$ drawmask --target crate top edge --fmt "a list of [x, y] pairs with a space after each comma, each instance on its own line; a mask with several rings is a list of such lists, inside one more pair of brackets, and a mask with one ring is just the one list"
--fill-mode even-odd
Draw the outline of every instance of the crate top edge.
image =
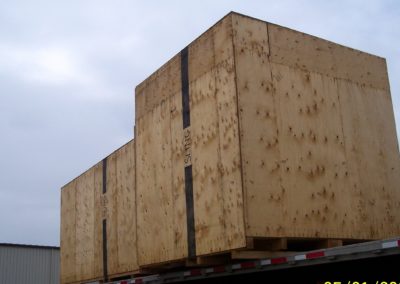
[[80, 174], [62, 186], [61, 187], [61, 191], [66, 187], [84, 175], [94, 167], [99, 164], [102, 163], [103, 160], [111, 156], [123, 148], [127, 145], [135, 140], [134, 137], [127, 142], [122, 145], [107, 155], [101, 160], [97, 162], [85, 170]]
[[[316, 36], [291, 28], [270, 22], [257, 18], [240, 13], [233, 11], [231, 11], [223, 17], [198, 36], [187, 45], [183, 48], [189, 47], [201, 37], [216, 26], [221, 22], [227, 18], [227, 17], [235, 15], [250, 19], [256, 21], [265, 23], [294, 32], [310, 37], [320, 40], [322, 40], [330, 44], [356, 52], [360, 53], [383, 60], [386, 65], [386, 59], [385, 57], [374, 54], [358, 49], [338, 43], [332, 41], [321, 37]], [[147, 82], [152, 80], [158, 72], [166, 67], [172, 61], [176, 59], [179, 55], [181, 51], [179, 51], [148, 76], [138, 84], [135, 88], [135, 95], [137, 89], [141, 88]]]
[[[137, 89], [141, 87], [148, 81], [155, 76], [158, 72], [166, 67], [171, 61], [175, 60], [177, 56], [179, 56], [180, 53], [182, 49], [181, 50], [177, 52], [168, 60], [153, 72], [139, 83], [135, 88], [135, 94]], [[230, 11], [229, 13], [224, 16], [208, 28], [194, 39], [187, 44], [183, 49], [190, 46], [205, 34], [224, 20], [228, 17], [234, 14], [240, 14], [233, 11]]]
[[366, 55], [379, 58], [383, 60], [386, 60], [386, 58], [382, 56], [375, 54], [374, 54], [358, 49], [335, 42], [332, 41], [322, 37], [317, 36], [288, 27], [277, 24], [257, 18], [236, 12], [231, 11], [227, 16], [231, 14], [233, 14], [237, 15], [257, 21], [267, 23], [274, 26], [281, 28], [308, 36], [316, 39], [325, 41], [329, 43], [337, 46], [343, 48], [358, 52], [360, 52]]

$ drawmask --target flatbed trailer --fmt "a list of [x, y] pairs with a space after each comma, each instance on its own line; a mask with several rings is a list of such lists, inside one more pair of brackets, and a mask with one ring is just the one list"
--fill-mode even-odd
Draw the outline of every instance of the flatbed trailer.
[[187, 269], [110, 282], [108, 284], [141, 284], [182, 283], [186, 282], [195, 283], [223, 283], [227, 282], [266, 283], [330, 283], [365, 284], [369, 283], [382, 284], [400, 284], [400, 237], [385, 240], [372, 241], [349, 245], [303, 252], [293, 253], [293, 255], [284, 255], [272, 258], [247, 261], [226, 265]]

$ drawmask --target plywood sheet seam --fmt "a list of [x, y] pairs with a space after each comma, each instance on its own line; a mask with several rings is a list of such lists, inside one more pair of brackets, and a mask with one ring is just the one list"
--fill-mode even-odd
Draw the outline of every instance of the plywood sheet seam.
[[[237, 65], [237, 57], [235, 45], [235, 34], [234, 30], [233, 17], [230, 17], [231, 21], [230, 25], [231, 33], [231, 41], [233, 52], [233, 58], [234, 70], [235, 70], [234, 74], [234, 78], [236, 98], [236, 109], [238, 117], [237, 122], [238, 135], [239, 147], [240, 174], [241, 178], [241, 184], [240, 184], [242, 191], [243, 204], [247, 204], [246, 196], [245, 192], [243, 170], [242, 144], [240, 132], [241, 130], [240, 119], [239, 100], [238, 96], [239, 94], [238, 90]], [[244, 235], [247, 236], [247, 211], [243, 210]]]

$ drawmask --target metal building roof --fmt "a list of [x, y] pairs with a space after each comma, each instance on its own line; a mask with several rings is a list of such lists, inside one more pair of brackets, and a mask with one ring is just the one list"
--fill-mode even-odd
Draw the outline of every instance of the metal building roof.
[[37, 284], [59, 284], [59, 268], [60, 254], [59, 247], [49, 246], [12, 244], [6, 243], [0, 243], [0, 283]]
[[39, 245], [25, 244], [7, 243], [0, 243], [0, 246], [15, 247], [35, 248], [44, 249], [60, 249], [60, 247], [56, 246], [51, 246]]

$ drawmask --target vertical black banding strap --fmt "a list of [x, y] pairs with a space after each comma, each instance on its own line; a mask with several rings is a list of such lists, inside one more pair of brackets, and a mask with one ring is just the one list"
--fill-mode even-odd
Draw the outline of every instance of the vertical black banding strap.
[[104, 281], [106, 282], [108, 281], [107, 256], [107, 220], [105, 219], [103, 219], [102, 224], [103, 246], [103, 269]]
[[[193, 184], [192, 165], [186, 165], [184, 169], [185, 179], [185, 193], [186, 201], [187, 223], [187, 230], [188, 252], [188, 257], [192, 258], [196, 257], [196, 250], [195, 227], [194, 211], [193, 188]], [[183, 130], [190, 126], [190, 108], [189, 85], [188, 55], [188, 47], [187, 47], [181, 51], [181, 72], [182, 104]]]
[[[103, 271], [104, 281], [107, 282], [108, 280], [108, 267], [107, 246], [107, 226], [106, 213], [103, 211], [102, 231], [103, 253]], [[102, 202], [105, 204], [102, 204], [102, 210], [106, 210], [106, 199], [104, 195], [107, 191], [107, 159], [106, 157], [103, 161], [102, 182], [103, 180], [102, 187], [102, 191], [103, 195]]]
[[107, 158], [104, 158], [103, 161], [103, 165], [102, 170], [103, 168], [102, 176], [102, 180], [103, 178], [102, 183], [103, 181], [102, 186], [102, 193], [105, 194], [107, 190], [107, 174], [106, 176], [107, 168]]
[[188, 61], [188, 47], [187, 47], [181, 51], [181, 73], [182, 95], [182, 105], [183, 125], [183, 129], [184, 129], [190, 126], [190, 108], [189, 101], [190, 103], [189, 94], [189, 82]]
[[196, 257], [196, 244], [195, 235], [194, 212], [193, 188], [192, 169], [192, 165], [185, 167], [185, 192], [186, 202], [187, 222], [188, 244], [188, 255], [190, 259]]

